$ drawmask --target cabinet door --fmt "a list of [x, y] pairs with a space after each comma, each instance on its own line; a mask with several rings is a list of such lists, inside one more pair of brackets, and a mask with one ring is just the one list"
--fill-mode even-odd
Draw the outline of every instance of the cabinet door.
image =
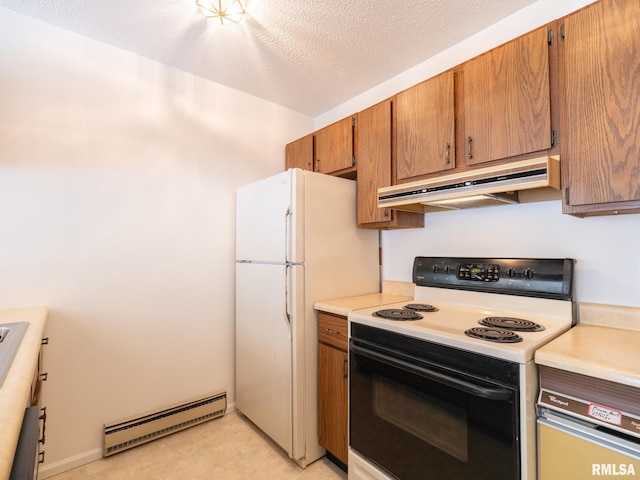
[[285, 150], [285, 169], [294, 168], [301, 168], [301, 169], [313, 171], [313, 135], [308, 135], [286, 145]]
[[453, 71], [447, 71], [406, 90], [397, 95], [397, 158], [396, 170], [398, 182], [420, 176], [453, 168], [455, 163], [454, 82]]
[[605, 212], [628, 208], [640, 210], [640, 143], [637, 136], [640, 131], [640, 55], [638, 51], [640, 34], [640, 1], [607, 0], [595, 3], [564, 19], [564, 41], [560, 46], [561, 70], [561, 116], [563, 136], [561, 143], [562, 172], [565, 191], [564, 213]]
[[551, 148], [551, 117], [549, 52], [548, 31], [546, 27], [542, 27], [473, 59], [463, 64], [464, 133], [467, 150], [464, 154], [467, 166], [544, 150]]
[[358, 170], [357, 179], [357, 215], [359, 227], [364, 228], [392, 229], [399, 228], [420, 228], [424, 226], [424, 213], [400, 212], [387, 208], [378, 208], [377, 193], [378, 188], [392, 185], [392, 113], [393, 107], [392, 100], [387, 100], [358, 113], [357, 146]]
[[355, 165], [354, 146], [354, 138], [353, 131], [355, 128], [355, 120], [352, 116], [342, 120], [315, 132], [315, 170], [321, 173], [331, 174], [342, 170], [351, 168]]
[[343, 463], [347, 465], [348, 443], [348, 357], [346, 352], [320, 343], [318, 347], [319, 351], [319, 363], [318, 382], [319, 400], [318, 411], [319, 419], [318, 423], [319, 437], [319, 443]]

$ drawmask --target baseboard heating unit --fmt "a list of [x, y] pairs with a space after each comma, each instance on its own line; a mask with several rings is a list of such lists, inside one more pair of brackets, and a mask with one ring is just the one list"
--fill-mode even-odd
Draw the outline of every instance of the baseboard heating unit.
[[213, 419], [224, 415], [227, 406], [226, 397], [226, 392], [221, 392], [191, 399], [185, 402], [177, 403], [138, 415], [112, 422], [104, 425], [104, 457], [126, 450], [187, 428]]

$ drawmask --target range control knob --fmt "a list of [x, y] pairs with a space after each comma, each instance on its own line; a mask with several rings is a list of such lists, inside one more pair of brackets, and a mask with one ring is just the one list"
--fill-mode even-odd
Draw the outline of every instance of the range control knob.
[[439, 273], [440, 271], [440, 267], [436, 265], [435, 264], [432, 268], [432, 271], [435, 273]]
[[528, 268], [524, 269], [522, 274], [524, 278], [528, 279], [532, 279], [534, 276], [534, 272], [532, 269]]
[[455, 269], [451, 266], [447, 265], [445, 268], [445, 273], [450, 274], [455, 272]]
[[508, 278], [513, 278], [516, 276], [517, 272], [514, 268], [510, 267], [506, 270], [506, 274]]

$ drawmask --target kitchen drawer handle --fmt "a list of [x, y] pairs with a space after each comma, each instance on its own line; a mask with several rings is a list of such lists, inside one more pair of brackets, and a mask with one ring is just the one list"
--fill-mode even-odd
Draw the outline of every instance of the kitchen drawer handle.
[[43, 464], [45, 460], [45, 452], [43, 451], [38, 453], [39, 458], [38, 461], [39, 464]]
[[342, 334], [338, 331], [336, 331], [325, 327], [325, 331], [328, 333], [340, 336]]
[[46, 381], [47, 381], [48, 376], [48, 372], [47, 372], [40, 374], [40, 377], [43, 382]]

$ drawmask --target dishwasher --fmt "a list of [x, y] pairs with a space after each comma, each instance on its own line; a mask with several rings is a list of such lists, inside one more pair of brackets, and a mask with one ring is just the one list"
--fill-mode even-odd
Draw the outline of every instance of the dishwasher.
[[538, 400], [538, 464], [539, 480], [583, 480], [587, 478], [606, 478], [622, 476], [636, 478], [640, 475], [640, 388], [540, 365], [540, 390]]
[[39, 408], [37, 405], [26, 408], [10, 475], [9, 480], [33, 480], [37, 479], [39, 462], [39, 436], [40, 432], [39, 427]]

